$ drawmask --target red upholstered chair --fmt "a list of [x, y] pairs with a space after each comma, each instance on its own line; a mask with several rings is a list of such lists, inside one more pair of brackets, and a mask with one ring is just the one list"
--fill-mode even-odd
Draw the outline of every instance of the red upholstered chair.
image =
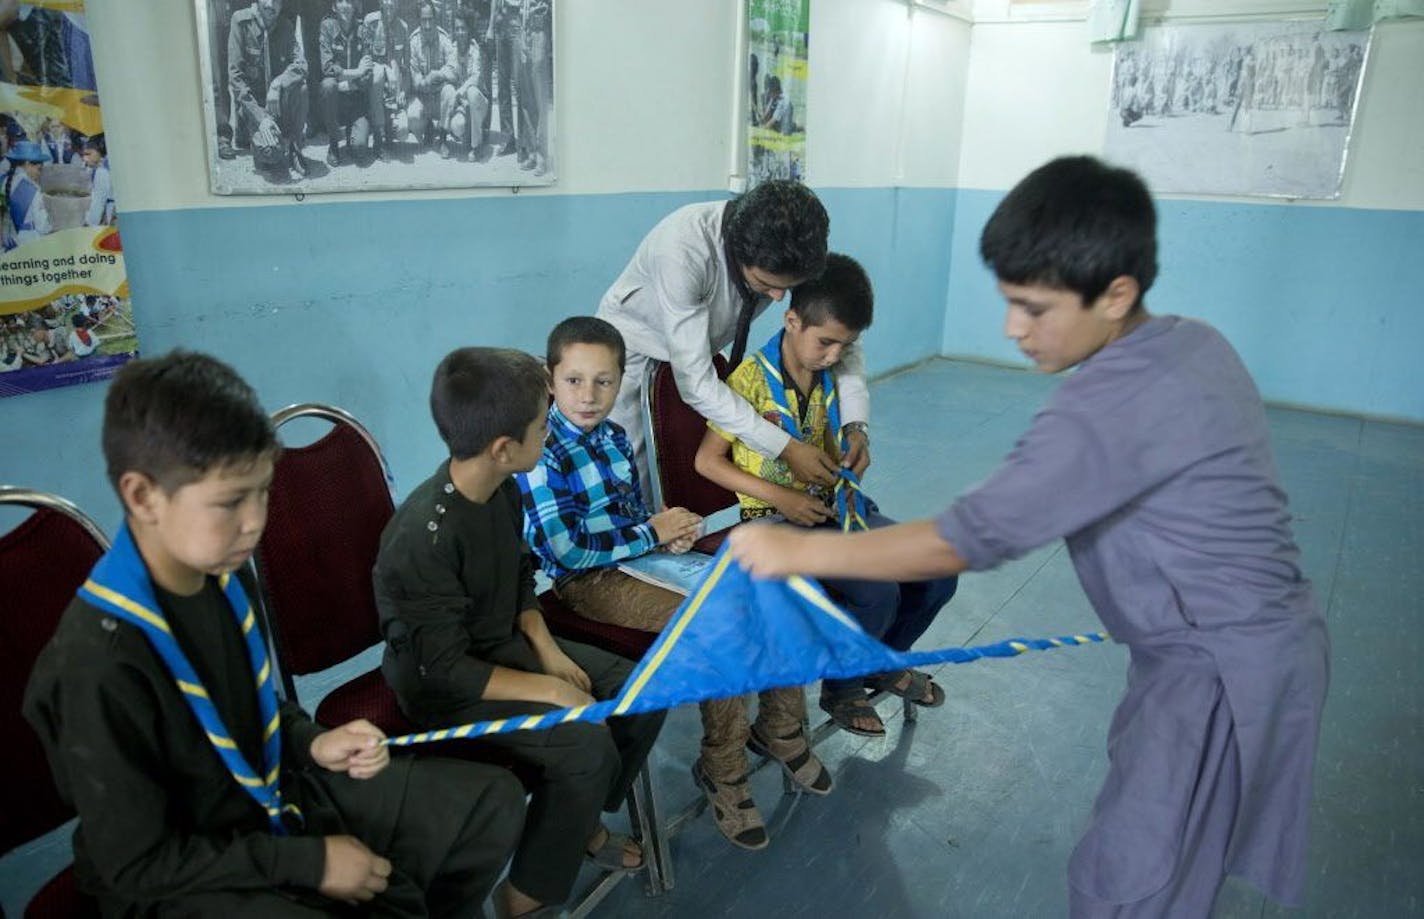
[[[6, 740], [7, 780], [0, 784], [0, 854], [60, 827], [76, 814], [58, 795], [40, 741], [21, 714], [21, 700], [36, 658], [51, 636], [66, 608], [109, 542], [95, 522], [67, 500], [52, 495], [0, 485], [0, 503], [32, 508], [36, 511], [0, 539], [0, 731]], [[26, 907], [26, 917], [98, 916], [97, 905], [78, 891], [71, 867], [67, 867], [39, 891]]]
[[[297, 699], [294, 677], [314, 674], [346, 662], [382, 641], [371, 576], [379, 550], [380, 536], [395, 510], [389, 469], [371, 433], [348, 413], [336, 407], [310, 403], [286, 407], [272, 416], [277, 428], [301, 417], [330, 421], [331, 429], [309, 445], [284, 448], [275, 468], [268, 504], [268, 524], [255, 556], [282, 682], [289, 696]], [[376, 667], [342, 684], [327, 694], [313, 713], [318, 721], [331, 727], [364, 717], [390, 736], [421, 730], [401, 713], [395, 695]], [[496, 748], [454, 741], [438, 747], [439, 753], [510, 765]]]
[[[296, 698], [293, 677], [320, 672], [350, 659], [381, 641], [371, 578], [382, 532], [395, 510], [388, 468], [373, 437], [355, 418], [338, 408], [309, 403], [287, 407], [272, 416], [277, 428], [297, 418], [319, 418], [332, 422], [329, 432], [306, 446], [285, 448], [276, 465], [268, 503], [268, 523], [255, 557], [287, 694]], [[400, 713], [377, 668], [329, 692], [313, 714], [322, 723], [336, 726], [357, 717], [365, 717], [389, 734], [416, 730]]]
[[[650, 360], [643, 393], [643, 418], [649, 469], [651, 477], [650, 489], [654, 507], [683, 507], [705, 517], [737, 504], [736, 495], [702, 476], [695, 468], [695, 457], [706, 430], [706, 420], [685, 403], [677, 387], [671, 365]], [[714, 554], [726, 538], [727, 529], [702, 536], [694, 546], [695, 551]], [[720, 378], [725, 378], [728, 372], [726, 360], [719, 354], [714, 356], [714, 366]]]

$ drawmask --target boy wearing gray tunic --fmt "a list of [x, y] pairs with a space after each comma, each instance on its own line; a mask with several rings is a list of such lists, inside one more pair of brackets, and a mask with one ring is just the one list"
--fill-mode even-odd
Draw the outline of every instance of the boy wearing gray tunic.
[[1009, 193], [985, 227], [980, 249], [1009, 305], [1005, 332], [1047, 373], [1076, 366], [1001, 466], [936, 519], [846, 537], [741, 527], [733, 536], [733, 554], [757, 574], [802, 573], [892, 579], [986, 569], [1064, 537], [1084, 591], [1111, 634], [1132, 652], [1126, 691], [1109, 730], [1110, 771], [1068, 869], [1073, 916], [1207, 916], [1226, 873], [1239, 875], [1286, 905], [1299, 904], [1305, 883], [1306, 835], [1319, 722], [1328, 680], [1328, 638], [1308, 581], [1300, 573], [1285, 495], [1278, 485], [1261, 398], [1235, 352], [1213, 328], [1190, 319], [1148, 316], [1141, 301], [1156, 275], [1155, 213], [1147, 190], [1135, 174], [1082, 157], [1056, 160], [1034, 172]]

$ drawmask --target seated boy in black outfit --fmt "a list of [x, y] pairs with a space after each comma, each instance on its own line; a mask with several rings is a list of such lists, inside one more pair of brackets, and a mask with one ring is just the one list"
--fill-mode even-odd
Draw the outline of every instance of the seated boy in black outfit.
[[[518, 351], [465, 347], [449, 354], [434, 372], [431, 412], [452, 457], [411, 493], [384, 532], [374, 577], [386, 648], [383, 670], [408, 718], [432, 728], [546, 712], [614, 697], [632, 670], [631, 662], [594, 648], [550, 636], [533, 591], [534, 564], [522, 537], [521, 496], [512, 474], [531, 470], [540, 460], [546, 437], [547, 376], [539, 360]], [[525, 828], [502, 895], [510, 915], [545, 914], [568, 897], [585, 855], [606, 869], [641, 869], [644, 855], [633, 840], [609, 832], [599, 824], [600, 809], [615, 810], [624, 799], [661, 727], [663, 712], [612, 719], [606, 725], [573, 721], [552, 729], [491, 735], [478, 741], [503, 748], [536, 773]]]
[[109, 474], [127, 513], [112, 548], [97, 564], [34, 667], [24, 703], [25, 715], [41, 737], [61, 793], [78, 811], [74, 861], [81, 888], [97, 897], [105, 914], [317, 916], [367, 900], [385, 916], [466, 916], [478, 913], [514, 845], [522, 818], [522, 788], [508, 773], [495, 767], [437, 760], [390, 759], [379, 729], [361, 719], [328, 731], [276, 693], [264, 634], [253, 612], [254, 585], [239, 568], [251, 556], [266, 523], [267, 494], [278, 449], [274, 430], [251, 390], [229, 367], [203, 354], [177, 353], [127, 364], [112, 383], [105, 404], [103, 446]]

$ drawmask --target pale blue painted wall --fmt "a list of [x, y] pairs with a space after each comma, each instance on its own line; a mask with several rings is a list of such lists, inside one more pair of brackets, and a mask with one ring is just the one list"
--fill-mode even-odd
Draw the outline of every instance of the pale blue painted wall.
[[[125, 213], [123, 231], [142, 351], [151, 355], [179, 346], [212, 352], [233, 364], [255, 386], [268, 408], [312, 399], [339, 404], [366, 421], [386, 448], [402, 494], [423, 478], [440, 458], [440, 446], [426, 407], [430, 374], [441, 355], [467, 343], [512, 346], [540, 353], [549, 327], [566, 315], [591, 312], [644, 233], [666, 213], [685, 203], [726, 196], [707, 192], [361, 202]], [[821, 189], [832, 220], [832, 245], [863, 260], [878, 285], [878, 320], [865, 338], [872, 372], [892, 369], [938, 353], [942, 333], [955, 195], [951, 189]], [[0, 400], [0, 480], [62, 493], [96, 514], [107, 528], [117, 522], [118, 506], [105, 481], [98, 442], [104, 386], [89, 385]], [[771, 334], [780, 313], [772, 310], [756, 328], [759, 335]]]
[[[1424, 211], [1231, 203], [1173, 199], [1159, 201], [1161, 272], [1147, 300], [1152, 311], [1198, 317], [1218, 327], [1239, 351], [1266, 399], [1313, 407], [1424, 422], [1424, 248]], [[983, 226], [1005, 192], [968, 190], [958, 191], [942, 352], [948, 354], [1021, 361], [1021, 356], [1002, 334], [1003, 307], [991, 277], [978, 258], [978, 242]]]

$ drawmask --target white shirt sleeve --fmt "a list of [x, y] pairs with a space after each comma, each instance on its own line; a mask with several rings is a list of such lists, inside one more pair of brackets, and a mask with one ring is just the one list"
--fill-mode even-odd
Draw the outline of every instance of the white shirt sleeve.
[[[863, 352], [858, 343], [854, 343], [845, 349], [836, 371], [836, 386], [839, 392], [842, 425], [857, 421], [869, 424], [869, 392], [865, 374]], [[833, 432], [837, 437], [840, 432]]]

